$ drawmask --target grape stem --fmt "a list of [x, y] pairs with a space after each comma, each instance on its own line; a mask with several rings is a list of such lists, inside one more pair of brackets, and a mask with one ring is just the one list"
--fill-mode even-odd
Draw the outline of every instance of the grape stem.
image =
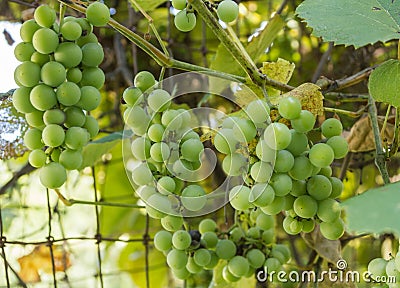
[[331, 112], [337, 114], [342, 114], [352, 118], [357, 118], [361, 116], [364, 112], [366, 108], [367, 107], [363, 106], [357, 111], [354, 111], [356, 112], [340, 109], [328, 107], [324, 107], [324, 111], [329, 112]]

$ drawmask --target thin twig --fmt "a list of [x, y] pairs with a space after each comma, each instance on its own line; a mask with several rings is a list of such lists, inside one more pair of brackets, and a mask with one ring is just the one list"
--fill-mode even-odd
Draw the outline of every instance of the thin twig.
[[323, 54], [312, 77], [311, 81], [314, 83], [318, 80], [322, 73], [324, 67], [330, 56], [334, 46], [333, 42], [329, 42], [329, 44], [328, 48]]

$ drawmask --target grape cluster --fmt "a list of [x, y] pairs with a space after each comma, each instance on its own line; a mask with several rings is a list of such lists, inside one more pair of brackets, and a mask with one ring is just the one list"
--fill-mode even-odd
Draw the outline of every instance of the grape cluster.
[[154, 241], [154, 245], [156, 249], [164, 253], [167, 257], [167, 263], [175, 276], [179, 279], [187, 279], [191, 274], [195, 274], [203, 270], [212, 270], [221, 260], [223, 264], [222, 277], [228, 283], [239, 281], [243, 277], [252, 277], [256, 271], [261, 270], [274, 271], [278, 271], [282, 265], [288, 262], [290, 258], [290, 251], [285, 245], [279, 244], [273, 244], [274, 240], [274, 218], [264, 213], [259, 209], [255, 209], [248, 213], [242, 214], [247, 219], [239, 224], [232, 227], [228, 233], [224, 233], [219, 230], [216, 223], [210, 219], [203, 219], [199, 224], [198, 230], [178, 230], [172, 233], [165, 230], [160, 231], [155, 234]]
[[391, 288], [396, 288], [400, 287], [400, 251], [395, 256], [388, 260], [381, 258], [376, 258], [370, 261], [368, 265], [368, 271], [372, 279], [378, 283], [384, 284]]
[[[240, 175], [244, 177], [246, 184], [233, 187], [229, 193], [230, 204], [237, 210], [245, 211], [253, 207], [260, 207], [263, 212], [270, 215], [274, 215], [284, 211], [286, 216], [283, 222], [283, 229], [290, 234], [295, 234], [314, 231], [315, 223], [320, 223], [320, 231], [327, 239], [338, 239], [344, 232], [344, 225], [340, 217], [341, 213], [338, 202], [334, 199], [339, 196], [343, 188], [342, 182], [337, 178], [332, 176], [332, 170], [330, 166], [333, 160], [343, 158], [349, 149], [346, 140], [340, 136], [342, 132], [342, 126], [339, 120], [333, 118], [325, 120], [320, 129], [325, 139], [319, 143], [309, 143], [306, 133], [313, 129], [315, 124], [315, 116], [307, 110], [302, 110], [300, 101], [294, 97], [282, 98], [277, 108], [271, 111], [269, 106], [262, 100], [252, 101], [246, 108], [246, 116], [226, 118], [214, 139], [215, 148], [220, 152], [226, 155], [222, 163], [223, 170], [230, 176]], [[243, 149], [247, 144], [249, 155], [243, 155]], [[268, 123], [269, 115], [274, 115], [274, 122]]]
[[[105, 76], [102, 70], [98, 67], [103, 60], [104, 54], [102, 47], [98, 42], [97, 37], [92, 33], [93, 27], [90, 19], [96, 19], [99, 15], [82, 18], [68, 16], [56, 23], [56, 12], [48, 6], [42, 5], [35, 10], [33, 19], [27, 21], [21, 26], [20, 34], [23, 41], [16, 46], [14, 52], [16, 59], [22, 62], [15, 70], [14, 78], [19, 87], [13, 94], [13, 104], [17, 111], [24, 114], [27, 122], [30, 127], [24, 136], [24, 144], [30, 149], [29, 162], [33, 167], [40, 168], [40, 181], [46, 188], [57, 188], [65, 183], [67, 176], [66, 170], [79, 169], [82, 164], [82, 148], [99, 133], [98, 121], [92, 116], [88, 112], [98, 107], [101, 97], [99, 90], [104, 84]], [[95, 2], [88, 7], [88, 13], [93, 10], [89, 7], [96, 6], [101, 3]]]
[[[188, 4], [186, 0], [172, 0], [172, 6], [179, 11], [175, 16], [174, 21], [175, 27], [180, 31], [184, 32], [188, 32], [194, 29], [196, 25], [196, 16], [193, 11], [191, 7], [186, 4]], [[239, 8], [236, 2], [232, 0], [224, 0], [217, 4], [217, 15], [220, 20], [227, 23], [231, 22], [237, 19], [239, 12]]]

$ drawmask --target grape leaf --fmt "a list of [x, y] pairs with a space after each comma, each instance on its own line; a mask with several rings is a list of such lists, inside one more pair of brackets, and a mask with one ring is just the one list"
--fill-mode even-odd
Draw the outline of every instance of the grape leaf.
[[400, 1], [384, 0], [334, 0], [306, 0], [297, 7], [296, 12], [300, 18], [303, 18], [313, 30], [314, 35], [322, 38], [328, 42], [333, 41], [336, 45], [343, 44], [347, 46], [353, 45], [357, 48], [369, 44], [375, 43], [380, 41], [385, 42], [392, 39], [400, 39], [400, 19], [399, 15], [400, 9]]
[[[167, 1], [168, 0], [137, 0], [135, 1], [143, 10], [148, 12], [153, 10], [163, 3]], [[134, 9], [137, 11], [138, 11], [136, 4], [135, 5], [134, 1], [129, 0], [129, 1]]]
[[400, 182], [396, 182], [380, 187], [371, 189], [357, 196], [351, 198], [345, 201], [341, 204], [346, 211], [347, 224], [350, 231], [360, 233], [379, 233], [377, 234], [393, 232], [400, 236], [400, 223], [398, 220], [400, 217], [400, 195], [399, 191], [400, 187]]
[[119, 140], [113, 140], [115, 141], [99, 142], [101, 143], [97, 142], [98, 143], [91, 142], [83, 148], [82, 155], [83, 153], [83, 162], [80, 168], [81, 169], [91, 166], [95, 165], [101, 158], [101, 157], [111, 149], [117, 144]]
[[385, 62], [375, 69], [370, 75], [368, 84], [369, 92], [373, 98], [377, 101], [384, 102], [392, 105], [396, 107], [400, 107], [400, 99], [398, 94], [400, 90], [400, 61], [392, 59]]
[[[277, 62], [264, 62], [261, 71], [271, 79], [278, 81], [282, 83], [287, 84], [291, 78], [296, 65], [284, 59], [278, 58]], [[268, 95], [271, 99], [280, 95], [280, 91], [274, 88], [268, 87], [267, 90]]]

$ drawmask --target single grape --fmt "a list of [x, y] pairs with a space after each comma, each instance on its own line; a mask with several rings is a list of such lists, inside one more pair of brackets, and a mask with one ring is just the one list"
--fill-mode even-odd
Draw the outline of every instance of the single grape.
[[165, 133], [168, 133], [170, 131], [176, 131], [181, 128], [182, 124], [182, 118], [180, 114], [177, 110], [168, 110], [163, 112], [161, 118], [161, 122], [167, 132]]
[[248, 261], [248, 262], [252, 268], [259, 268], [263, 266], [265, 262], [265, 256], [263, 252], [261, 250], [252, 248], [254, 249], [251, 249], [247, 252], [246, 257]]
[[38, 52], [35, 51], [32, 55], [30, 59], [30, 61], [39, 65], [42, 66], [48, 62], [50, 61], [50, 56], [46, 54], [42, 54]]
[[246, 169], [248, 165], [248, 161], [242, 154], [238, 153], [233, 153], [225, 156], [222, 163], [222, 168], [225, 173], [230, 176], [238, 176], [242, 174]]
[[256, 161], [251, 167], [250, 172], [251, 177], [257, 182], [267, 182], [270, 180], [271, 176], [273, 173], [273, 168], [271, 164], [267, 162], [260, 161]]
[[265, 213], [261, 213], [257, 216], [256, 221], [256, 227], [258, 227], [263, 230], [266, 231], [273, 228], [274, 226], [274, 219], [271, 215], [263, 214]]
[[207, 263], [207, 265], [203, 267], [206, 270], [211, 270], [215, 268], [218, 264], [219, 262], [219, 258], [216, 253], [212, 250], [209, 250], [210, 256], [211, 254], [211, 259], [209, 263], [208, 265]]
[[292, 119], [291, 122], [292, 128], [298, 132], [305, 133], [310, 131], [313, 129], [316, 120], [315, 117], [310, 111], [306, 110], [302, 110], [299, 117], [295, 119]]
[[[397, 270], [395, 263], [395, 259], [391, 259], [387, 262], [386, 269], [386, 274], [387, 276], [396, 277], [393, 279], [400, 279], [400, 271]], [[397, 280], [397, 284], [399, 281]]]
[[73, 82], [65, 82], [58, 86], [58, 87], [56, 91], [57, 99], [59, 103], [65, 106], [71, 106], [77, 104], [81, 97], [81, 90], [78, 85]]
[[72, 42], [65, 42], [60, 44], [57, 48], [54, 53], [54, 60], [60, 63], [66, 68], [70, 68], [78, 66], [82, 60], [82, 51], [80, 47], [76, 44]]
[[174, 249], [172, 249], [167, 255], [167, 262], [168, 266], [175, 270], [181, 269], [185, 267], [188, 261], [188, 257], [185, 251]]
[[46, 164], [47, 156], [45, 152], [43, 150], [39, 149], [34, 149], [36, 150], [31, 151], [29, 155], [29, 164], [36, 168], [39, 168], [45, 165]]
[[168, 145], [164, 142], [159, 142], [152, 144], [152, 146], [150, 148], [150, 156], [154, 161], [159, 162], [163, 162], [167, 160], [169, 158], [170, 154], [170, 150]]
[[164, 132], [165, 130], [163, 125], [161, 124], [159, 124], [155, 123], [157, 124], [152, 124], [149, 128], [147, 132], [147, 134], [150, 140], [154, 142], [161, 142], [163, 138]]
[[[125, 102], [130, 106], [135, 106], [139, 104], [143, 101], [143, 95], [142, 91], [139, 88], [135, 87], [127, 87], [129, 88], [125, 89], [122, 96]], [[161, 142], [159, 141], [154, 141], [157, 142]]]
[[274, 229], [270, 229], [263, 231], [263, 232], [261, 236], [262, 241], [266, 244], [270, 244], [274, 242], [275, 242], [275, 234]]
[[98, 43], [87, 43], [81, 48], [82, 50], [82, 64], [86, 66], [93, 67], [95, 67], [101, 64], [104, 58], [104, 54], [102, 46]]
[[186, 8], [187, 1], [185, 0], [172, 0], [172, 3], [171, 3], [174, 8], [178, 10], [182, 10]]
[[44, 84], [39, 84], [32, 89], [30, 93], [30, 100], [33, 106], [37, 109], [41, 111], [45, 111], [54, 107], [57, 103], [57, 98], [53, 88]]
[[395, 256], [395, 265], [397, 270], [400, 271], [400, 252], [399, 250]]
[[344, 233], [344, 226], [343, 219], [342, 221], [339, 217], [338, 219], [332, 222], [322, 222], [320, 225], [320, 230], [322, 235], [326, 238], [330, 240], [336, 240], [340, 238]]
[[205, 247], [209, 249], [212, 248], [214, 248], [218, 242], [218, 236], [213, 232], [208, 231], [203, 233], [202, 232], [201, 239], [201, 244]]
[[233, 153], [236, 149], [239, 142], [237, 140], [234, 136], [232, 129], [228, 129], [222, 128], [224, 129], [219, 130], [215, 136], [214, 139], [214, 144], [216, 149], [220, 152], [224, 154], [229, 154]]
[[40, 129], [32, 128], [34, 129], [29, 129], [25, 132], [23, 140], [24, 140], [24, 144], [27, 148], [31, 150], [40, 149], [44, 146], [42, 142], [42, 131], [38, 130]]
[[342, 124], [338, 119], [334, 118], [330, 118], [328, 119], [327, 119], [322, 123], [321, 128], [322, 135], [328, 138], [335, 136], [340, 136], [343, 130], [343, 128]]
[[176, 187], [175, 181], [171, 177], [167, 176], [162, 176], [157, 182], [157, 189], [161, 194], [168, 195], [174, 192]]
[[262, 232], [260, 228], [258, 227], [251, 227], [247, 230], [246, 235], [247, 237], [258, 240], [259, 239], [261, 238], [261, 232]]
[[329, 197], [332, 191], [332, 185], [329, 179], [329, 178], [326, 177], [322, 175], [314, 175], [308, 180], [307, 185], [307, 191], [309, 195], [313, 197], [317, 201], [325, 199]]
[[228, 266], [224, 266], [222, 272], [222, 277], [227, 283], [231, 283], [239, 281], [242, 278], [234, 276], [230, 271], [229, 272]]
[[42, 185], [46, 187], [46, 188], [53, 189], [61, 187], [65, 182], [67, 178], [67, 174], [65, 169], [60, 163], [54, 162], [50, 162], [50, 163], [40, 168], [39, 177], [42, 184]]
[[243, 185], [239, 185], [232, 188], [229, 193], [229, 199], [230, 203], [234, 209], [242, 211], [249, 209], [252, 205], [249, 201], [250, 191], [251, 191], [249, 187]]
[[249, 269], [250, 269], [248, 260], [244, 257], [242, 256], [235, 256], [229, 260], [228, 263], [228, 268], [231, 273], [235, 276], [238, 277], [242, 277], [246, 275], [247, 274]]
[[189, 12], [185, 9], [183, 9], [176, 14], [174, 20], [175, 27], [180, 31], [183, 32], [188, 32], [192, 30], [193, 30], [196, 25], [196, 17], [194, 13], [193, 12]]
[[82, 79], [82, 71], [78, 68], [69, 68], [66, 75], [67, 81], [73, 82], [75, 83], [79, 83]]
[[163, 230], [161, 230], [156, 233], [153, 240], [154, 245], [156, 249], [163, 252], [163, 251], [167, 251], [172, 248], [172, 235], [170, 232]]
[[315, 227], [315, 221], [312, 219], [307, 219], [302, 221], [302, 232], [307, 233], [309, 233], [313, 231]]
[[62, 126], [54, 124], [49, 124], [43, 129], [42, 136], [43, 141], [46, 146], [53, 147], [57, 147], [63, 144], [65, 139], [66, 135]]
[[86, 119], [84, 124], [82, 127], [86, 129], [88, 132], [90, 136], [90, 139], [93, 139], [99, 132], [99, 125], [97, 121], [94, 117], [90, 115], [86, 115]]
[[264, 268], [266, 272], [271, 273], [273, 271], [275, 272], [280, 271], [282, 265], [280, 261], [276, 258], [267, 258], [264, 264]]
[[313, 166], [308, 158], [303, 155], [302, 155], [300, 156], [295, 157], [293, 167], [288, 173], [293, 179], [298, 180], [304, 180], [312, 175]]
[[193, 211], [198, 211], [202, 209], [205, 205], [207, 201], [206, 194], [206, 193], [202, 187], [198, 185], [192, 184], [193, 185], [189, 185], [182, 191], [181, 198], [182, 205], [188, 210]]
[[290, 216], [286, 216], [283, 220], [282, 225], [283, 228], [286, 233], [290, 235], [295, 235], [301, 232], [301, 230], [297, 231], [296, 232], [293, 228], [292, 230], [292, 223], [297, 220]]
[[83, 159], [82, 152], [78, 150], [65, 149], [67, 150], [62, 151], [59, 157], [59, 163], [63, 165], [67, 170], [72, 170], [79, 169], [83, 163]]
[[199, 161], [201, 155], [204, 150], [204, 148], [203, 144], [200, 140], [196, 139], [189, 139], [182, 144], [180, 150], [181, 148], [181, 154], [183, 158], [189, 161], [196, 162], [194, 161]]
[[155, 193], [150, 196], [147, 200], [146, 212], [148, 213], [150, 217], [157, 219], [161, 219], [167, 216], [166, 212], [167, 213], [172, 213], [171, 204], [167, 196], [159, 194], [160, 193]]
[[317, 167], [323, 167], [328, 166], [333, 162], [334, 156], [334, 150], [328, 145], [324, 143], [318, 143], [314, 145], [310, 148], [309, 154], [309, 158], [312, 164]]
[[149, 158], [150, 156], [150, 151], [151, 143], [148, 138], [143, 137], [139, 137], [132, 141], [131, 148], [132, 153], [135, 158], [139, 160], [145, 160]]
[[301, 103], [299, 99], [295, 97], [289, 96], [290, 97], [285, 97], [280, 100], [279, 103], [278, 110], [280, 115], [285, 118], [291, 120], [300, 117], [301, 110]]
[[249, 118], [255, 123], [262, 123], [266, 122], [269, 118], [270, 113], [270, 109], [267, 103], [263, 100], [259, 99], [260, 100], [255, 100], [251, 102], [247, 105], [246, 110], [247, 113]]
[[157, 89], [152, 91], [149, 95], [147, 100], [148, 102], [149, 107], [155, 112], [162, 112], [168, 109], [171, 103], [171, 95], [166, 91], [161, 89]]
[[86, 129], [79, 127], [71, 127], [66, 131], [65, 136], [65, 145], [69, 148], [74, 150], [78, 150], [83, 148], [87, 143], [89, 140], [89, 135]]
[[332, 168], [329, 166], [325, 166], [327, 167], [321, 167], [321, 168], [318, 174], [328, 177], [328, 178], [331, 177], [332, 173]]
[[150, 72], [146, 71], [139, 71], [141, 72], [137, 73], [134, 79], [134, 83], [135, 87], [139, 88], [142, 92], [144, 92], [155, 85], [156, 83], [154, 76]]
[[94, 33], [90, 33], [85, 36], [81, 36], [77, 41], [76, 39], [76, 43], [79, 47], [83, 47], [85, 44], [90, 43], [98, 43], [98, 41], [97, 37]]
[[167, 230], [173, 232], [182, 229], [183, 223], [183, 217], [180, 216], [168, 215], [164, 217], [161, 220], [162, 227]]
[[275, 171], [278, 172], [286, 172], [290, 171], [293, 167], [294, 163], [294, 157], [292, 153], [287, 150], [281, 150], [277, 152], [276, 157], [274, 168]]
[[18, 44], [17, 44], [14, 49], [14, 55], [17, 60], [21, 62], [28, 61], [32, 60], [31, 59], [31, 57], [35, 51], [34, 47], [33, 47], [32, 43], [28, 42], [22, 42]]
[[249, 120], [245, 119], [238, 119], [235, 123], [232, 130], [233, 130], [233, 134], [236, 139], [240, 142], [250, 142], [256, 136], [257, 132], [256, 128], [253, 122]]
[[264, 140], [270, 148], [277, 150], [281, 150], [287, 148], [291, 141], [291, 133], [288, 127], [285, 125], [281, 123], [276, 122], [271, 124], [265, 129], [264, 134]]
[[54, 23], [56, 19], [56, 14], [54, 10], [48, 6], [46, 5], [42, 5], [38, 7], [37, 7], [34, 12], [34, 18], [35, 20], [40, 26], [50, 28]]
[[289, 194], [292, 189], [292, 181], [291, 177], [287, 174], [283, 173], [274, 173], [271, 178], [269, 183], [272, 187], [275, 193], [275, 196], [284, 196], [288, 194]]
[[39, 29], [33, 34], [32, 43], [35, 50], [42, 54], [49, 54], [54, 52], [58, 46], [59, 44], [59, 38], [56, 32], [48, 28], [42, 28], [40, 29]]
[[153, 180], [153, 176], [151, 171], [147, 165], [148, 164], [142, 163], [140, 165], [135, 168], [132, 172], [132, 178], [134, 182], [138, 185], [146, 185], [152, 181]]
[[302, 195], [297, 198], [294, 202], [293, 207], [295, 213], [299, 216], [303, 218], [311, 218], [316, 215], [318, 208], [318, 203], [315, 199], [308, 195]]
[[72, 20], [78, 23], [81, 27], [84, 35], [87, 35], [93, 32], [93, 25], [89, 22], [87, 18], [73, 18]]
[[25, 114], [25, 117], [26, 121], [30, 127], [32, 127], [42, 129], [44, 128], [45, 124], [43, 120], [43, 118], [44, 112], [38, 110], [27, 114]]
[[70, 106], [64, 109], [65, 116], [65, 119], [64, 126], [68, 128], [71, 127], [82, 127], [86, 121], [86, 117], [83, 111], [78, 107], [74, 106]]
[[343, 190], [344, 186], [342, 182], [339, 178], [333, 177], [328, 178], [330, 179], [332, 186], [332, 191], [330, 197], [330, 198], [334, 199], [340, 196]]
[[177, 279], [184, 280], [188, 279], [191, 275], [191, 274], [186, 267], [181, 268], [183, 269], [171, 269], [173, 274]]
[[237, 19], [239, 12], [239, 8], [237, 4], [234, 1], [230, 0], [223, 0], [218, 4], [217, 11], [218, 18], [222, 21], [228, 23], [233, 21]]
[[26, 114], [27, 113], [31, 113], [37, 111], [37, 110], [32, 104], [30, 100], [30, 93], [32, 89], [30, 88], [25, 87], [21, 87], [16, 89], [13, 93], [12, 100], [14, 108], [19, 112], [22, 113]]
[[208, 249], [201, 248], [197, 250], [196, 250], [193, 256], [194, 262], [198, 265], [202, 267], [203, 267], [209, 264], [211, 260], [211, 254]]
[[292, 189], [290, 193], [292, 195], [296, 197], [306, 194], [307, 192], [306, 187], [307, 189], [307, 185], [306, 181], [302, 180], [292, 180]]
[[297, 131], [293, 129], [290, 130], [292, 136], [291, 141], [289, 145], [286, 149], [287, 150], [293, 154], [294, 156], [298, 156], [302, 154], [303, 152], [307, 150], [308, 146], [308, 139], [305, 133], [297, 132]]
[[69, 21], [67, 22], [63, 22], [65, 23], [61, 26], [60, 31], [64, 39], [71, 41], [74, 41], [78, 39], [82, 34], [82, 28], [80, 24], [74, 21]]
[[101, 99], [101, 95], [99, 91], [99, 90], [94, 87], [90, 86], [85, 86], [81, 87], [81, 96], [79, 100], [76, 104], [76, 105], [84, 110], [89, 111], [96, 109], [100, 103]]
[[368, 273], [369, 271], [372, 275], [372, 278], [377, 277], [382, 277], [386, 276], [386, 268], [388, 261], [382, 258], [376, 258], [372, 260], [371, 260], [368, 265]]
[[189, 257], [188, 260], [188, 264], [187, 262], [186, 268], [191, 274], [195, 274], [200, 273], [203, 269], [202, 267], [197, 264], [194, 260], [194, 257]]
[[172, 243], [173, 247], [179, 250], [186, 250], [190, 245], [192, 240], [190, 235], [189, 232], [188, 232], [184, 230], [178, 230], [173, 233], [172, 239]]
[[269, 185], [266, 183], [256, 183], [251, 189], [249, 197], [249, 202], [253, 204], [258, 207], [263, 207], [268, 205], [271, 204], [275, 197], [275, 192], [273, 188]]
[[213, 232], [217, 229], [217, 225], [215, 221], [211, 219], [203, 219], [199, 224], [199, 232], [202, 234], [206, 232]]
[[290, 224], [290, 229], [293, 235], [294, 233], [294, 235], [298, 234], [302, 231], [303, 227], [303, 226], [302, 222], [297, 220], [298, 219], [293, 219], [293, 220]]
[[39, 65], [30, 61], [26, 61], [17, 66], [14, 72], [14, 78], [16, 82], [22, 84], [18, 86], [32, 87], [36, 86], [39, 83], [40, 79], [41, 69]]
[[45, 84], [52, 87], [56, 87], [63, 83], [66, 79], [66, 72], [65, 67], [61, 64], [55, 61], [50, 61], [43, 65], [41, 69], [40, 76], [44, 84]]
[[348, 152], [349, 148], [348, 144], [346, 139], [340, 136], [334, 136], [330, 138], [329, 138], [327, 142], [325, 143], [327, 144], [331, 147], [334, 153], [334, 158], [336, 159], [340, 159], [345, 157]]
[[93, 2], [87, 7], [86, 12], [86, 17], [87, 19], [92, 25], [97, 27], [106, 25], [110, 19], [110, 11], [108, 7], [103, 3], [99, 2]]
[[321, 221], [326, 222], [332, 222], [338, 219], [340, 216], [341, 211], [340, 210], [340, 206], [338, 202], [330, 198], [318, 202], [318, 208], [317, 215]]
[[216, 246], [215, 251], [217, 255], [220, 259], [228, 260], [235, 256], [236, 254], [237, 248], [233, 241], [226, 239], [221, 239], [223, 240], [219, 240]]
[[269, 204], [267, 206], [261, 207], [261, 209], [265, 214], [270, 215], [275, 215], [281, 212], [284, 208], [286, 202], [285, 197], [275, 196], [274, 200]]
[[32, 39], [35, 32], [41, 28], [34, 19], [30, 19], [30, 20], [25, 21], [22, 25], [20, 29], [20, 34], [22, 41], [27, 42], [32, 42]]

